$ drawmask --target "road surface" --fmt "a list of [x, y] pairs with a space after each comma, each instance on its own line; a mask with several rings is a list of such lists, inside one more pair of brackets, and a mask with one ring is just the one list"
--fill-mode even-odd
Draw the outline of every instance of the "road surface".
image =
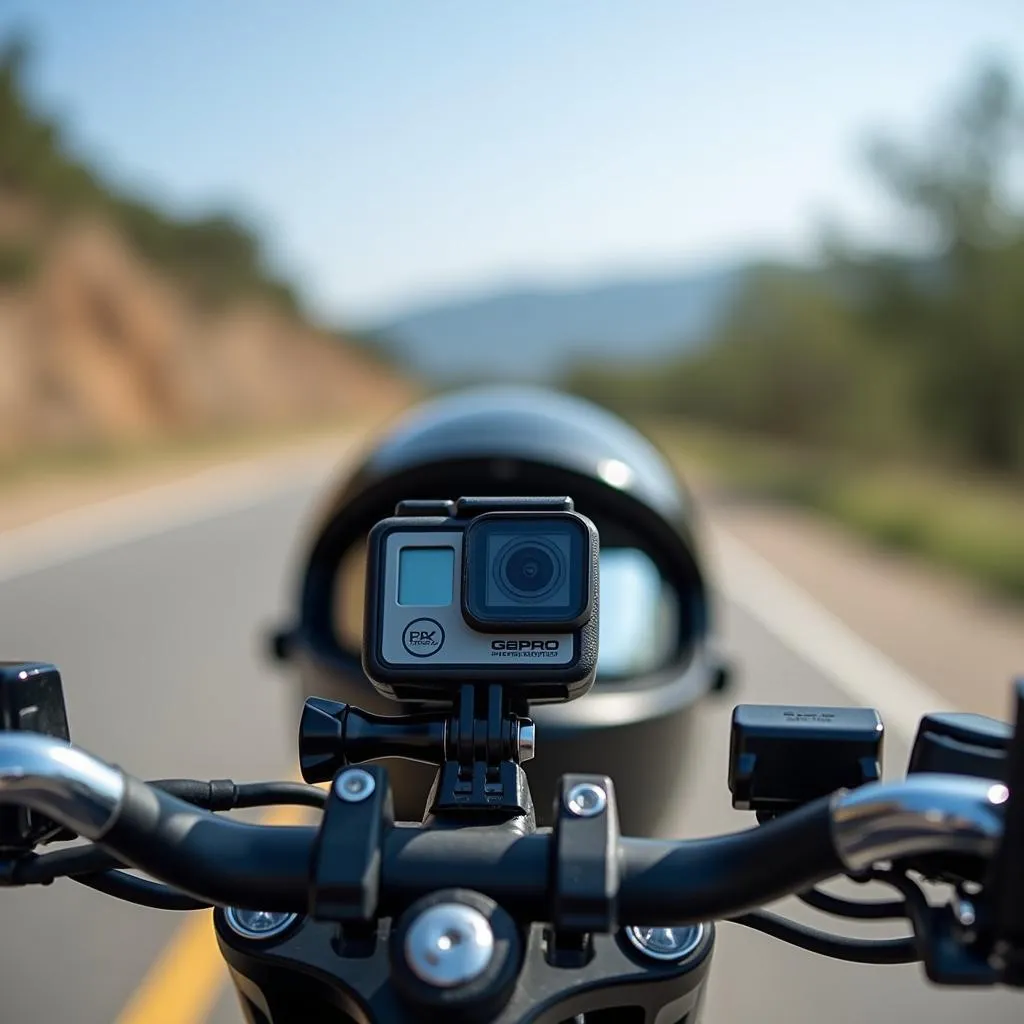
[[[150, 502], [120, 529], [87, 533], [68, 516], [52, 530], [0, 535], [0, 657], [51, 660], [63, 669], [74, 740], [142, 777], [181, 775], [251, 779], [281, 777], [294, 772], [294, 735], [299, 709], [294, 693], [262, 660], [260, 632], [288, 608], [298, 533], [325, 478], [326, 464], [318, 463], [276, 481], [244, 484], [236, 495]], [[181, 940], [182, 916], [133, 907], [65, 881], [45, 890], [0, 892], [0, 1020], [6, 1024], [110, 1024], [115, 1021], [238, 1024], [240, 1017], [205, 937]], [[831, 636], [810, 607], [796, 602], [780, 617], [781, 597], [761, 592], [768, 583], [743, 559], [742, 549], [728, 548], [719, 613], [727, 645], [742, 666], [741, 682], [728, 701], [706, 708], [686, 807], [669, 826], [679, 836], [742, 828], [749, 820], [729, 808], [725, 779], [729, 712], [734, 701], [847, 704], [875, 694], [896, 719], [887, 741], [888, 774], [897, 774], [906, 761], [906, 737], [899, 734], [923, 694], [884, 662], [834, 636], [835, 645], [862, 671], [829, 670], [829, 652], [814, 640]], [[918, 968], [841, 965], [725, 924], [719, 938], [706, 1016], [708, 1023], [755, 1020], [807, 1024], [873, 1021], [1000, 1023], [1024, 1019], [1024, 998], [1005, 993], [936, 991], [927, 987]]]

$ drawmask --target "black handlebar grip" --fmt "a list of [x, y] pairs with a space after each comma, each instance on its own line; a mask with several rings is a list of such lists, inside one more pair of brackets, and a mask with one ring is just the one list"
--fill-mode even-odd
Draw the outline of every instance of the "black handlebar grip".
[[121, 809], [101, 843], [126, 862], [197, 898], [215, 904], [273, 911], [302, 912], [306, 907], [311, 852], [317, 829], [310, 827], [275, 827], [234, 822], [195, 807], [127, 774]]
[[836, 849], [832, 829], [832, 799], [827, 796], [752, 829], [730, 835], [680, 843], [675, 842], [623, 839], [623, 869], [619, 897], [620, 920], [659, 926], [672, 926], [730, 917], [803, 890], [826, 879], [844, 873], [846, 869]]

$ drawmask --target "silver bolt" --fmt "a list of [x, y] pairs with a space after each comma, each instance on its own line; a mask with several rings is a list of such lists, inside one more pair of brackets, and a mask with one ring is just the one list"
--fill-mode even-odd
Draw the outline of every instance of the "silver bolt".
[[960, 898], [954, 901], [954, 912], [959, 924], [968, 929], [976, 923], [976, 912], [973, 903], [968, 900]]
[[473, 907], [459, 903], [443, 903], [426, 909], [414, 921], [407, 932], [404, 948], [405, 958], [412, 971], [423, 981], [438, 988], [452, 988], [467, 983], [480, 975], [492, 960], [494, 953], [494, 934], [486, 917]]
[[691, 954], [700, 944], [705, 929], [702, 924], [668, 928], [662, 927], [630, 926], [625, 929], [626, 936], [633, 946], [645, 956], [655, 960], [677, 962]]
[[596, 816], [602, 813], [607, 805], [607, 794], [602, 787], [593, 783], [579, 783], [571, 788], [566, 797], [566, 806], [570, 813], [575, 816], [587, 818]]
[[535, 757], [535, 724], [527, 719], [519, 721], [517, 745], [519, 762], [523, 763]]
[[989, 802], [995, 805], [1000, 805], [1006, 803], [1009, 798], [1009, 790], [1007, 786], [1003, 784], [994, 784], [988, 789], [987, 796]]
[[228, 907], [225, 911], [225, 921], [233, 931], [244, 938], [254, 940], [266, 940], [281, 934], [297, 919], [297, 915], [293, 913], [251, 910]]
[[370, 773], [362, 769], [352, 768], [340, 775], [336, 780], [334, 786], [334, 792], [341, 799], [347, 802], [356, 803], [361, 802], [369, 797], [375, 791], [375, 779]]

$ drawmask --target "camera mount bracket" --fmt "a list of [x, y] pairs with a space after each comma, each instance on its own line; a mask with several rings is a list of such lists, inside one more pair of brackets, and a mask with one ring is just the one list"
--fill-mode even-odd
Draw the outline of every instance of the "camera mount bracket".
[[374, 715], [347, 704], [320, 698], [308, 698], [303, 711], [299, 737], [300, 765], [303, 777], [309, 783], [328, 781], [345, 766], [385, 757], [400, 757], [438, 766], [440, 770], [431, 794], [429, 814], [496, 812], [512, 817], [530, 814], [531, 804], [522, 764], [534, 755], [534, 727], [532, 721], [517, 712], [501, 684], [478, 685], [469, 683], [460, 685], [453, 708], [446, 711], [393, 716]]
[[493, 812], [512, 817], [529, 815], [532, 811], [532, 803], [521, 762], [533, 756], [533, 722], [515, 713], [502, 685], [493, 683], [483, 687], [464, 683], [460, 688], [454, 711], [447, 724], [444, 760], [428, 802], [428, 813], [445, 815], [467, 812]]

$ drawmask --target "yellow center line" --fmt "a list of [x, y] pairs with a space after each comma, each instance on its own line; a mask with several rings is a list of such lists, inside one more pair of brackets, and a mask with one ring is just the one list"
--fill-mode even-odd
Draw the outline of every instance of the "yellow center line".
[[219, 952], [212, 923], [212, 911], [191, 912], [156, 961], [117, 1019], [117, 1024], [201, 1024], [210, 1016], [227, 978], [226, 968]]
[[[212, 910], [188, 912], [186, 918], [157, 958], [117, 1019], [115, 1024], [203, 1024], [210, 1016], [228, 980], [228, 972], [219, 950], [212, 921]], [[282, 826], [303, 824], [309, 820], [310, 808], [285, 805], [269, 808], [259, 818], [263, 824]]]

